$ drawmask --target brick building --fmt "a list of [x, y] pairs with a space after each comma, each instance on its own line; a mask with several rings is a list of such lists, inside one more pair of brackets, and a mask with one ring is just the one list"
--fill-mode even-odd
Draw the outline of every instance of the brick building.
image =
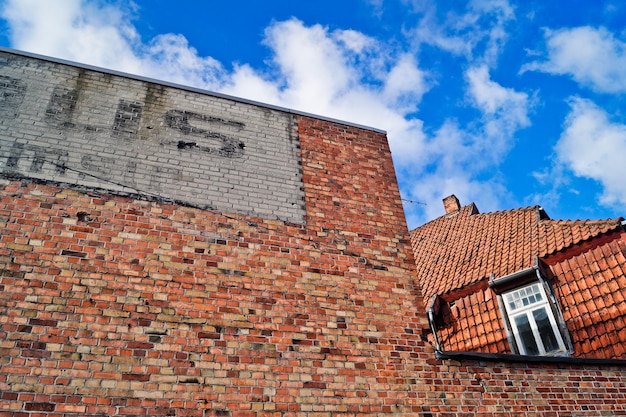
[[0, 53], [0, 392], [0, 416], [77, 415], [263, 416], [498, 415], [538, 415], [589, 416], [626, 414], [626, 378], [621, 361], [553, 362], [505, 362], [472, 358], [440, 359], [428, 341], [428, 325], [385, 132], [274, 107], [4, 49]]
[[474, 203], [461, 208], [457, 198], [452, 195], [443, 200], [446, 214], [410, 232], [420, 282], [440, 350], [613, 359], [626, 359], [626, 236], [622, 219], [573, 221], [553, 220], [539, 206], [481, 214]]

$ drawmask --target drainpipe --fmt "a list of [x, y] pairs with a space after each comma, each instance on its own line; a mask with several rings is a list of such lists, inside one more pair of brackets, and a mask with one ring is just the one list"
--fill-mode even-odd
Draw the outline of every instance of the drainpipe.
[[427, 316], [430, 328], [434, 338], [435, 348], [436, 352], [441, 352], [441, 348], [440, 343], [438, 337], [436, 324], [435, 320], [435, 316], [439, 310], [440, 304], [440, 299], [436, 294], [432, 296], [427, 309]]

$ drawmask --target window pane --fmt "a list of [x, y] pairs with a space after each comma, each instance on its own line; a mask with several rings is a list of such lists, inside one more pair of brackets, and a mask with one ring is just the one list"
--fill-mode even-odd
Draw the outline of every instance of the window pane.
[[505, 298], [507, 303], [510, 310], [518, 310], [527, 307], [531, 306], [536, 303], [541, 302], [543, 299], [539, 285], [540, 284], [533, 284], [533, 285], [516, 290], [505, 294]]
[[541, 308], [533, 311], [533, 315], [546, 353], [549, 353], [554, 351], [558, 351], [560, 348], [546, 310], [544, 306]]
[[525, 313], [516, 317], [515, 318], [515, 324], [518, 330], [519, 336], [521, 340], [522, 346], [522, 351], [527, 355], [538, 355], [539, 351], [529, 322]]

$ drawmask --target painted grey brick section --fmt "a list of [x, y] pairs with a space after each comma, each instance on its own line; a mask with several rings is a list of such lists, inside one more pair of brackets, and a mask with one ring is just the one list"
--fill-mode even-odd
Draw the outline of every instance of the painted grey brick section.
[[153, 199], [170, 200], [204, 208], [300, 223], [304, 222], [305, 211], [298, 139], [291, 114], [277, 110], [197, 92], [0, 51], [0, 170], [5, 178], [20, 177], [70, 184], [82, 188], [101, 189]]

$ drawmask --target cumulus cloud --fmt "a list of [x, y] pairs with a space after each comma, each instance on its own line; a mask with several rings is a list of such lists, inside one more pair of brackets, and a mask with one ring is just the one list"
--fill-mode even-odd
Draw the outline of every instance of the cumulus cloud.
[[606, 205], [626, 204], [626, 166], [623, 162], [623, 156], [626, 151], [626, 125], [610, 121], [606, 112], [589, 100], [574, 98], [571, 102], [571, 111], [565, 121], [564, 130], [555, 148], [559, 161], [572, 171], [575, 175], [592, 179], [602, 184], [603, 192], [600, 202]]
[[412, 199], [427, 203], [421, 208], [422, 214], [409, 210], [407, 214], [409, 224], [418, 224], [423, 222], [423, 218], [432, 219], [444, 214], [442, 199], [447, 196], [453, 194], [457, 196], [463, 205], [478, 201], [481, 212], [499, 209], [499, 204], [503, 198], [508, 196], [505, 185], [498, 177], [487, 177], [479, 179], [485, 156], [490, 159], [489, 149], [484, 149], [481, 130], [472, 131], [461, 127], [455, 122], [449, 120], [439, 129], [435, 133], [428, 143], [430, 159], [434, 169], [420, 177], [420, 181], [415, 181], [409, 188]]
[[518, 92], [510, 88], [505, 88], [491, 79], [487, 66], [471, 67], [466, 73], [468, 84], [468, 93], [470, 101], [482, 112], [483, 125], [482, 140], [479, 141], [485, 149], [479, 149], [483, 155], [495, 158], [495, 163], [513, 144], [514, 136], [516, 131], [530, 125], [530, 121], [528, 117], [529, 98], [526, 93]]
[[[515, 144], [515, 136], [518, 131], [530, 125], [529, 111], [534, 105], [532, 97], [527, 94], [504, 86], [493, 80], [490, 73], [496, 66], [502, 50], [506, 44], [512, 24], [516, 19], [514, 9], [507, 0], [470, 0], [464, 9], [440, 14], [436, 3], [420, 0], [407, 0], [414, 12], [422, 15], [416, 28], [409, 31], [416, 49], [428, 45], [447, 52], [459, 58], [466, 58], [469, 68], [464, 72], [466, 104], [478, 111], [480, 116], [465, 124], [453, 119], [448, 119], [431, 134], [424, 137], [425, 169], [418, 175], [412, 175], [416, 180], [402, 187], [410, 200], [427, 203], [420, 208], [423, 217], [411, 210], [411, 205], [407, 203], [409, 225], [444, 214], [441, 198], [454, 193], [464, 203], [478, 200], [483, 210], [499, 209], [499, 203], [510, 197], [502, 180], [497, 173], [497, 168]], [[427, 76], [437, 71], [433, 69], [426, 72]], [[495, 174], [486, 174], [493, 169]]]
[[470, 0], [466, 9], [461, 13], [447, 13], [443, 22], [439, 22], [436, 4], [419, 0], [412, 0], [413, 7], [424, 15], [414, 30], [414, 34], [416, 42], [435, 46], [456, 55], [462, 55], [470, 60], [494, 66], [500, 53], [508, 38], [508, 27], [515, 19], [514, 9], [507, 0]]
[[140, 60], [133, 54], [132, 45], [139, 41], [137, 32], [124, 17], [125, 13], [118, 8], [102, 4], [84, 3], [79, 0], [64, 0], [53, 2], [43, 2], [35, 0], [10, 0], [4, 3], [2, 14], [7, 21], [14, 47], [32, 52], [44, 54], [52, 51], [68, 59], [78, 57], [83, 61], [97, 66], [118, 59], [118, 68], [136, 72], [140, 66]]
[[209, 57], [200, 57], [195, 49], [189, 46], [184, 36], [175, 34], [165, 34], [155, 37], [147, 43], [142, 43], [140, 37], [132, 23], [133, 3], [117, 3], [113, 5], [100, 1], [70, 0], [45, 1], [35, 0], [6, 0], [3, 5], [1, 14], [8, 24], [12, 46], [18, 49], [126, 72], [179, 83], [190, 84], [201, 88], [218, 89], [225, 72], [220, 63]]
[[545, 31], [547, 60], [542, 62], [533, 62], [524, 66], [521, 71], [539, 71], [557, 75], [567, 75], [580, 84], [597, 92], [606, 93], [626, 93], [626, 43], [618, 39], [610, 32], [604, 28], [595, 28], [587, 26], [580, 27]]
[[402, 104], [409, 111], [415, 110], [414, 105], [421, 102], [422, 95], [429, 89], [429, 83], [427, 80], [428, 75], [422, 70], [419, 67], [414, 56], [409, 54], [404, 54], [387, 75], [384, 87], [383, 94], [388, 102]]

